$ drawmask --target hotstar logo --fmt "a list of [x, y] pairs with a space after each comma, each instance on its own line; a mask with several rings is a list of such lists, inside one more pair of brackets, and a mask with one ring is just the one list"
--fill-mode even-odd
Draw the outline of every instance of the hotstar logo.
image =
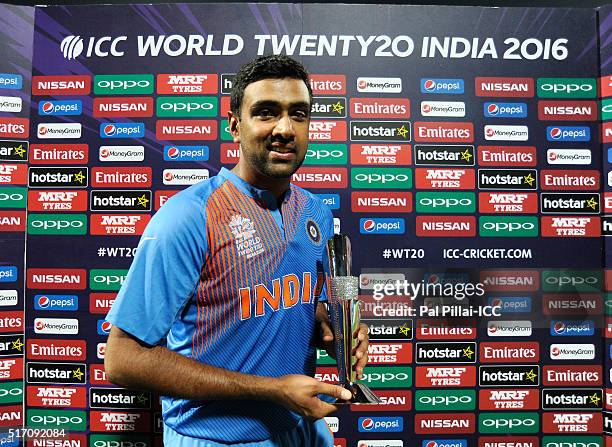
[[597, 208], [598, 203], [596, 199], [593, 197], [586, 202], [586, 205], [594, 210], [598, 209]]
[[461, 153], [461, 159], [466, 161], [468, 162], [472, 161], [470, 160], [472, 156], [472, 155], [469, 151], [469, 149], [466, 149], [465, 151]]
[[402, 138], [406, 138], [408, 133], [408, 130], [405, 125], [402, 125], [401, 127], [397, 129], [397, 134], [401, 136]]
[[344, 106], [342, 105], [340, 101], [336, 102], [338, 103], [333, 104], [332, 108], [334, 109], [332, 110], [340, 115], [344, 114], [343, 113]]
[[533, 186], [535, 179], [530, 172], [527, 176], [524, 176], [524, 179], [525, 183], [529, 185], [529, 186]]
[[138, 202], [138, 204], [144, 208], [147, 208], [148, 206], [149, 199], [147, 199], [146, 195], [143, 194], [142, 196], [137, 198]]

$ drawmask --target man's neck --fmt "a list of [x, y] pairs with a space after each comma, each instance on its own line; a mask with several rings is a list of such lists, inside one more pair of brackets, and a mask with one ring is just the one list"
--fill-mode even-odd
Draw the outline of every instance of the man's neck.
[[277, 200], [279, 207], [284, 198], [285, 194], [290, 187], [290, 179], [274, 178], [268, 177], [247, 175], [241, 168], [240, 163], [237, 163], [231, 171], [236, 175], [248, 183], [257, 188], [270, 191]]

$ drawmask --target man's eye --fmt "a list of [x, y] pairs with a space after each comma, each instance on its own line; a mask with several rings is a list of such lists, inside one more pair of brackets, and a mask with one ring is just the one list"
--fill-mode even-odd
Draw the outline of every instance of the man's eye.
[[293, 116], [297, 119], [301, 119], [301, 120], [309, 118], [308, 117], [308, 112], [299, 110], [293, 113]]
[[273, 116], [273, 112], [271, 110], [267, 109], [261, 109], [256, 112], [256, 115], [262, 117], [271, 117]]

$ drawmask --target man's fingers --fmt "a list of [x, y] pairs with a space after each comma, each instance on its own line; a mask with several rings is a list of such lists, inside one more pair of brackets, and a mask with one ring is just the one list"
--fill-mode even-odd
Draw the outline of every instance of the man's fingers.
[[348, 390], [342, 387], [321, 382], [320, 383], [318, 393], [324, 394], [343, 400], [350, 400], [352, 397], [352, 393]]
[[326, 341], [330, 341], [334, 339], [333, 333], [331, 327], [327, 321], [322, 321], [320, 325], [321, 331], [322, 339]]

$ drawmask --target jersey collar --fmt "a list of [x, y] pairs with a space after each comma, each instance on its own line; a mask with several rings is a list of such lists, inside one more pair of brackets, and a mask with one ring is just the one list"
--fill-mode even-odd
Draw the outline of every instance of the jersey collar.
[[[244, 180], [223, 166], [218, 175], [224, 179], [228, 180], [242, 192], [252, 198], [259, 206], [271, 209], [278, 209], [278, 204], [276, 198], [271, 191], [257, 188]], [[291, 194], [291, 186], [285, 193], [283, 200], [284, 204], [288, 201]]]

